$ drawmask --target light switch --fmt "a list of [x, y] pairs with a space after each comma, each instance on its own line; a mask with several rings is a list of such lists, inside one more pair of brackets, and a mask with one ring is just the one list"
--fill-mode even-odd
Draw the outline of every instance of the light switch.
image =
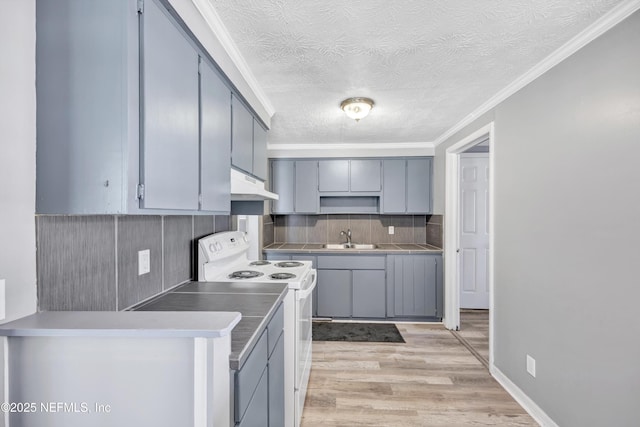
[[138, 252], [138, 274], [139, 276], [150, 272], [150, 251], [148, 248], [147, 250], [143, 250]]
[[395, 227], [393, 226], [389, 226], [388, 229], [388, 234], [390, 235], [394, 235], [395, 233]]

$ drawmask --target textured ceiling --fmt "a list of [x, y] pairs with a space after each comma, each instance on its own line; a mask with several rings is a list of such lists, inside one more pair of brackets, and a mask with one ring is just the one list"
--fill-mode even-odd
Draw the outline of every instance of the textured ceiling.
[[[485, 101], [588, 26], [619, 2], [614, 0], [438, 0], [322, 0], [210, 0], [247, 63], [275, 109], [269, 140], [270, 144], [307, 143], [429, 142], [434, 140]], [[339, 108], [341, 100], [355, 96], [368, 96], [377, 103], [369, 116], [357, 122], [347, 118]]]

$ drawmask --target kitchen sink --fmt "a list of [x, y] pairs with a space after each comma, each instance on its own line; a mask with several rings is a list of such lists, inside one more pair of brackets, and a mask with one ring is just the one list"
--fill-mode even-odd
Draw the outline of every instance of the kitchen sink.
[[378, 245], [372, 244], [357, 244], [359, 243], [351, 244], [343, 243], [341, 244], [324, 244], [323, 247], [327, 249], [337, 250], [335, 249], [344, 250], [359, 250], [376, 249]]

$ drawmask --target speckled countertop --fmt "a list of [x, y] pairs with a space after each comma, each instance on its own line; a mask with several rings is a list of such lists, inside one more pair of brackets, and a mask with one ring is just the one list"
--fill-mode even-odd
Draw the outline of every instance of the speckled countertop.
[[263, 252], [274, 253], [282, 252], [291, 253], [335, 254], [399, 254], [428, 253], [442, 253], [442, 249], [437, 247], [426, 244], [391, 244], [393, 243], [377, 244], [376, 249], [325, 249], [322, 244], [307, 244], [285, 243], [274, 243], [263, 248]]

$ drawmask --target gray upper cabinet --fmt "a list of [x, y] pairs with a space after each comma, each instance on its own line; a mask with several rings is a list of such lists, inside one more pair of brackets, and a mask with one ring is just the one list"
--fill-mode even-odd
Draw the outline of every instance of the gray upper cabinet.
[[383, 213], [392, 214], [402, 214], [406, 213], [406, 201], [407, 197], [406, 186], [406, 159], [384, 159], [384, 175], [383, 186], [382, 209]]
[[147, 1], [142, 15], [142, 71], [141, 76], [143, 113], [142, 170], [144, 193], [142, 204], [143, 208], [195, 210], [199, 209], [199, 115], [198, 54], [178, 28], [154, 1]]
[[318, 163], [319, 186], [318, 188], [320, 192], [340, 193], [361, 192], [380, 192], [381, 188], [381, 160], [373, 159], [356, 159], [352, 160], [342, 159], [333, 159], [331, 160], [320, 160]]
[[230, 104], [231, 92], [219, 76], [206, 61], [201, 60], [200, 69], [201, 101], [201, 154], [200, 158], [201, 180], [201, 209], [206, 211], [219, 212], [230, 212], [230, 176], [229, 172], [231, 143], [231, 109]]
[[319, 181], [318, 190], [321, 192], [349, 192], [349, 160], [320, 160], [318, 163], [318, 171]]
[[253, 117], [251, 113], [237, 97], [233, 96], [232, 99], [232, 165], [249, 173], [253, 173]]
[[350, 192], [378, 192], [381, 190], [382, 170], [382, 161], [365, 159], [366, 160], [350, 160]]
[[[44, 214], [81, 214], [124, 213], [138, 206], [136, 191], [139, 177], [137, 163], [139, 123], [138, 96], [138, 18], [135, 2], [87, 0], [36, 1], [36, 74], [37, 88], [36, 212]], [[132, 154], [132, 169], [124, 168]]]
[[432, 158], [410, 158], [408, 159], [385, 159], [383, 166], [383, 189], [381, 207], [381, 214], [431, 214], [431, 192]]
[[432, 162], [432, 158], [422, 158], [418, 159], [407, 159], [407, 213], [431, 213], [431, 190]]
[[318, 213], [318, 198], [317, 194], [318, 184], [318, 162], [314, 160], [295, 161], [295, 188], [294, 209], [295, 213]]
[[295, 160], [272, 160], [271, 163], [271, 190], [279, 195], [279, 200], [272, 201], [272, 213], [286, 214], [290, 213], [294, 213], [295, 169]]
[[[225, 78], [219, 75], [203, 60], [199, 71], [200, 57], [206, 58], [162, 1], [57, 0], [36, 2], [37, 141], [36, 212], [40, 214], [164, 214], [198, 212], [228, 213], [231, 130], [231, 93]], [[251, 115], [249, 134], [253, 139], [253, 119]]]
[[314, 160], [271, 160], [271, 189], [279, 195], [280, 199], [276, 201], [272, 201], [272, 213], [285, 214], [308, 213], [317, 213], [318, 207], [317, 187], [318, 183], [317, 176], [318, 162]]
[[268, 175], [267, 152], [267, 130], [263, 128], [259, 122], [254, 119], [253, 122], [253, 175], [265, 181]]
[[234, 96], [232, 98], [232, 164], [233, 166], [261, 179], [265, 180], [268, 174], [267, 167], [267, 131], [254, 117], [244, 103]]

